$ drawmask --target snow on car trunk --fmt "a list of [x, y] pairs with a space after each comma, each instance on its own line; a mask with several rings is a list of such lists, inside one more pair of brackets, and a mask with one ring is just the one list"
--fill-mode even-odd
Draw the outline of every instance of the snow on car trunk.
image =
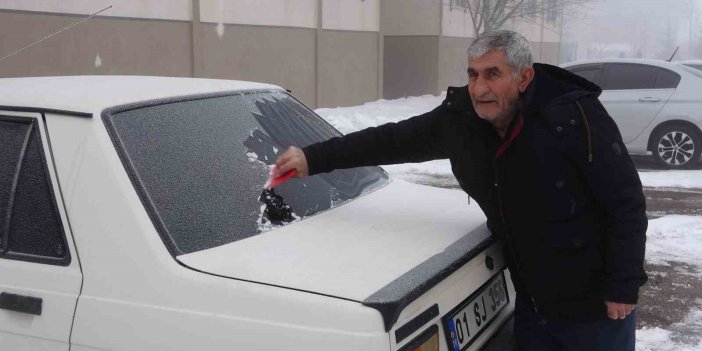
[[442, 252], [448, 247], [485, 222], [485, 216], [476, 204], [469, 205], [467, 196], [461, 192], [417, 185], [395, 180], [387, 186], [361, 198], [313, 217], [242, 240], [206, 250], [178, 256], [179, 261], [189, 267], [213, 274], [312, 292], [359, 301], [363, 300], [423, 262]]

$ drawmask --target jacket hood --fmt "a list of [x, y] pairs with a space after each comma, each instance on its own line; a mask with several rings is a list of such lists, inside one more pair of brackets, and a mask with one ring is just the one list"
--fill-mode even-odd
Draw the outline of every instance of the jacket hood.
[[525, 91], [522, 98], [522, 107], [528, 111], [540, 110], [557, 100], [571, 96], [593, 95], [597, 97], [601, 92], [601, 88], [595, 84], [583, 78], [564, 69], [552, 65], [535, 63], [534, 66], [535, 74], [534, 78]]

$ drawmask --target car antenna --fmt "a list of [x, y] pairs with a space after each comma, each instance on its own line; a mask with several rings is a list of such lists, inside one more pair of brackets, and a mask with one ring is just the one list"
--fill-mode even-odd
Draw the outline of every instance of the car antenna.
[[667, 60], [667, 62], [671, 62], [673, 58], [677, 52], [679, 48], [679, 46], [677, 46], [674, 52], [671, 57]]
[[59, 30], [48, 35], [25, 46], [6, 55], [0, 58], [0, 62], [20, 52], [37, 44], [58, 34], [82, 23], [109, 9], [113, 7], [111, 5], [89, 16], [69, 25], [64, 27]]

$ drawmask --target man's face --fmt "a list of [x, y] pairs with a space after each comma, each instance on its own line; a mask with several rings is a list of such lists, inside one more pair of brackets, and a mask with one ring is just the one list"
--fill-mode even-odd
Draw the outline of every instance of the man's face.
[[507, 61], [507, 57], [504, 50], [494, 50], [486, 53], [482, 56], [475, 58], [470, 58], [468, 62], [468, 90], [473, 106], [479, 117], [486, 120], [494, 125], [500, 125], [511, 119], [516, 109], [520, 92], [523, 92], [533, 76], [533, 69], [529, 68], [515, 77]]

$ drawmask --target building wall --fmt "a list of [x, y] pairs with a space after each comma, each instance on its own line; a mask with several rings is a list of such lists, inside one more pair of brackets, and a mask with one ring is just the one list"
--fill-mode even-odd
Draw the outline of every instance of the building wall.
[[[56, 36], [0, 64], [0, 76], [68, 75], [73, 74], [119, 74], [185, 76], [250, 80], [276, 84], [291, 90], [304, 102], [313, 107], [348, 106], [383, 97], [389, 98], [412, 95], [437, 94], [448, 86], [465, 84], [465, 50], [474, 36], [469, 13], [463, 9], [450, 7], [450, 0], [236, 0], [123, 0], [104, 14]], [[0, 57], [110, 4], [110, 0], [2, 0], [0, 4]], [[560, 30], [547, 23], [542, 30], [540, 23], [512, 22], [511, 27], [529, 38], [537, 62], [558, 63]]]
[[369, 101], [377, 100], [379, 96], [378, 87], [378, 32], [358, 32], [323, 30], [320, 35], [320, 61], [319, 65], [320, 83], [320, 106], [331, 107], [359, 105]]
[[437, 94], [439, 78], [438, 73], [439, 47], [439, 36], [385, 36], [384, 43], [384, 62], [383, 95], [385, 99], [390, 99], [408, 96], [417, 96], [427, 94]]
[[257, 25], [280, 26], [312, 28], [317, 28], [317, 0], [238, 0], [234, 1], [228, 0], [200, 0], [200, 18], [202, 22]]
[[382, 11], [381, 9], [382, 16], [381, 21], [384, 34], [390, 36], [422, 36], [433, 35], [437, 36], [441, 34], [441, 0], [381, 0]]
[[293, 94], [306, 104], [316, 106], [315, 51], [315, 40], [316, 30], [303, 28], [259, 26], [203, 23], [198, 39], [199, 55], [197, 72], [199, 77], [257, 81], [275, 84], [293, 91]]
[[466, 50], [474, 38], [439, 37], [438, 82], [437, 91], [445, 91], [448, 86], [463, 86], [467, 84], [467, 59]]
[[89, 15], [112, 5], [112, 8], [101, 14], [101, 16], [130, 17], [141, 18], [160, 19], [191, 21], [192, 17], [192, 0], [121, 0], [117, 2], [109, 0], [3, 0], [0, 3], [0, 8], [11, 10], [36, 11], [41, 12], [66, 14]]
[[380, 0], [323, 0], [322, 5], [322, 28], [326, 29], [343, 30], [379, 32], [379, 12]]
[[[191, 26], [189, 22], [122, 18], [109, 18], [97, 17], [7, 59], [0, 63], [0, 77], [72, 75], [101, 74], [187, 76], [192, 74], [191, 54], [192, 49], [190, 38]], [[77, 16], [10, 11], [0, 11], [0, 55], [1, 57], [81, 18]]]
[[[257, 81], [275, 84], [292, 90], [296, 97], [312, 107], [352, 105], [379, 99], [379, 78], [382, 46], [378, 35], [380, 0], [218, 0], [125, 0], [117, 3], [105, 13], [4, 61], [0, 66], [0, 77], [53, 75], [96, 74], [186, 76]], [[109, 0], [5, 0], [0, 3], [0, 57], [107, 6]], [[317, 26], [321, 15], [322, 22], [328, 30]], [[193, 12], [193, 4], [198, 5], [197, 12]], [[323, 11], [318, 12], [321, 3]]]

